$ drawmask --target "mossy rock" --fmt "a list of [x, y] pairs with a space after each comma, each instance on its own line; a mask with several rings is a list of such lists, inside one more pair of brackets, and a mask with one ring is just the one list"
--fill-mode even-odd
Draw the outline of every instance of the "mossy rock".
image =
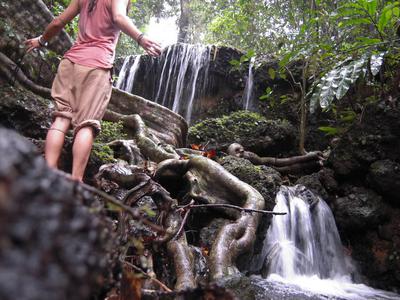
[[10, 129], [14, 129], [23, 135], [27, 137], [38, 139], [44, 139], [46, 135], [47, 130], [50, 126], [52, 113], [52, 105], [50, 100], [41, 97], [25, 89], [5, 85], [0, 87], [0, 125]]
[[275, 197], [278, 190], [282, 182], [279, 172], [269, 167], [263, 166], [255, 166], [249, 161], [245, 159], [232, 156], [226, 156], [219, 160], [219, 163], [228, 171], [239, 179], [255, 188], [264, 198], [266, 204], [265, 205], [266, 209], [272, 210], [275, 205]]
[[214, 118], [203, 121], [193, 126], [189, 130], [188, 140], [190, 144], [204, 144], [209, 143], [209, 148], [213, 147], [219, 150], [225, 151], [230, 144], [235, 142], [243, 145], [245, 149], [256, 153], [263, 156], [279, 155], [280, 154], [284, 155], [290, 153], [295, 148], [296, 138], [296, 131], [292, 125], [286, 120], [267, 120], [260, 114], [247, 111], [240, 111], [218, 118]]

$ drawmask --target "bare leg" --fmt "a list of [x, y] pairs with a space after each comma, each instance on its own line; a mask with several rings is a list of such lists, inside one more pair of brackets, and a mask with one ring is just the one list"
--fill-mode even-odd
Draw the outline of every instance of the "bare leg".
[[71, 122], [69, 119], [57, 116], [47, 134], [45, 146], [45, 158], [48, 165], [53, 168], [57, 168], [58, 162], [64, 143], [65, 134], [69, 128]]
[[72, 178], [79, 181], [82, 181], [85, 169], [89, 158], [93, 143], [94, 139], [94, 135], [92, 127], [82, 127], [76, 134], [75, 139], [73, 145], [73, 149], [72, 151], [73, 157]]

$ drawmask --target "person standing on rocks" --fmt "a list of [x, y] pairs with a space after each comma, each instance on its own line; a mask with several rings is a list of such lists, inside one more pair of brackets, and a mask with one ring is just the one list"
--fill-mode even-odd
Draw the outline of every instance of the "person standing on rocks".
[[55, 36], [76, 16], [80, 14], [78, 38], [75, 43], [65, 54], [59, 66], [52, 88], [52, 96], [56, 103], [56, 110], [54, 114], [54, 121], [46, 136], [45, 157], [49, 167], [57, 168], [58, 162], [63, 146], [66, 133], [71, 126], [74, 130], [72, 178], [81, 181], [88, 161], [95, 136], [100, 132], [100, 121], [103, 117], [112, 92], [111, 71], [114, 62], [116, 45], [121, 31], [127, 34], [146, 50], [149, 55], [158, 56], [161, 52], [160, 45], [140, 32], [127, 15], [130, 0], [72, 0], [70, 4], [61, 15], [54, 19], [46, 28], [43, 35], [26, 41], [27, 53], [34, 49], [47, 46], [48, 41]]

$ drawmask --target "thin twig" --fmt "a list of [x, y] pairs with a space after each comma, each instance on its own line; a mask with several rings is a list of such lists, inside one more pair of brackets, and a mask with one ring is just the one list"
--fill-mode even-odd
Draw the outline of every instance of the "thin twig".
[[[201, 204], [199, 205], [192, 205], [190, 206], [186, 205], [185, 207], [192, 209], [193, 208], [218, 208], [216, 207], [230, 208], [246, 212], [253, 212], [266, 214], [279, 215], [285, 215], [288, 213], [284, 212], [278, 212], [262, 210], [246, 208], [244, 208], [237, 206], [229, 204]], [[184, 208], [182, 207], [177, 207], [180, 208]]]
[[189, 215], [191, 209], [195, 202], [196, 201], [192, 200], [191, 201], [189, 204], [182, 207], [179, 209], [183, 209], [186, 210], [185, 214], [179, 229], [173, 238], [173, 240], [179, 238], [182, 232], [187, 221], [187, 219]]
[[153, 277], [148, 274], [143, 270], [137, 266], [127, 261], [123, 260], [121, 260], [121, 262], [126, 264], [143, 275], [147, 278], [159, 285], [161, 288], [168, 292], [174, 292], [169, 288], [163, 283], [156, 278]]

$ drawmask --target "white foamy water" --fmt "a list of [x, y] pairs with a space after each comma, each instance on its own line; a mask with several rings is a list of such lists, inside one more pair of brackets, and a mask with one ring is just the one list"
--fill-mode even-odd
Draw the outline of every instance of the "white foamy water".
[[400, 295], [372, 288], [360, 283], [355, 283], [353, 278], [356, 273], [356, 269], [352, 262], [350, 257], [345, 254], [339, 235], [332, 212], [326, 202], [313, 194], [304, 187], [299, 185], [294, 187], [282, 186], [277, 196], [274, 211], [279, 212], [289, 212], [284, 216], [274, 216], [264, 241], [262, 255], [256, 258], [256, 262], [262, 262], [267, 270], [268, 275], [266, 280], [270, 282], [279, 282], [321, 295], [336, 297], [342, 299], [400, 299]]

